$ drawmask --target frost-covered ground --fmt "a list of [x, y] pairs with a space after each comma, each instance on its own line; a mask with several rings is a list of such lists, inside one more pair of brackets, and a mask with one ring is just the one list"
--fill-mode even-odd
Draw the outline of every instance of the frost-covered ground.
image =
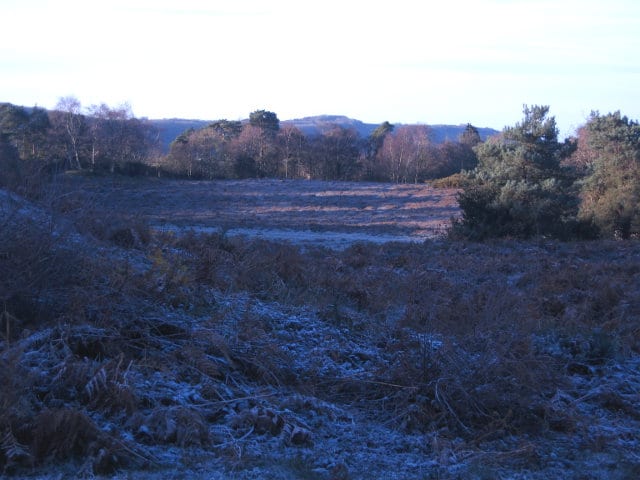
[[[509, 478], [532, 479], [563, 478], [634, 479], [640, 468], [639, 449], [638, 390], [640, 386], [640, 364], [636, 358], [602, 367], [591, 374], [573, 376], [567, 391], [558, 391], [551, 402], [559, 410], [569, 409], [578, 419], [571, 432], [548, 432], [538, 437], [509, 435], [497, 440], [471, 444], [444, 428], [423, 432], [410, 431], [405, 424], [407, 412], [398, 411], [398, 417], [376, 414], [378, 402], [393, 401], [393, 397], [371, 399], [372, 406], [364, 400], [327, 400], [322, 383], [338, 389], [342, 383], [359, 384], [366, 400], [368, 382], [377, 382], [379, 369], [389, 368], [395, 358], [376, 347], [376, 339], [355, 336], [347, 329], [329, 325], [308, 309], [261, 303], [244, 297], [217, 298], [227, 311], [222, 324], [217, 323], [212, 334], [210, 319], [168, 314], [162, 320], [187, 333], [188, 342], [163, 339], [160, 351], [153, 353], [181, 359], [152, 373], [140, 359], [127, 366], [127, 378], [122, 382], [151, 408], [142, 409], [130, 417], [123, 413], [107, 418], [96, 412], [88, 414], [101, 430], [124, 440], [142, 461], [99, 477], [155, 479], [187, 478], [202, 479], [318, 479]], [[48, 464], [31, 475], [21, 471], [18, 477], [49, 478], [94, 477], [94, 459], [70, 464]], [[99, 339], [113, 333], [108, 330], [72, 328], [65, 332], [53, 329], [15, 345], [11, 352], [27, 343], [53, 341], [64, 334]], [[189, 358], [187, 343], [207, 335], [221, 336], [230, 353], [215, 350], [205, 358]], [[38, 363], [39, 374], [59, 379], [64, 372], [58, 362], [68, 362], [69, 351], [44, 366], [48, 352], [30, 351], [28, 361]], [[88, 386], [100, 372], [105, 372], [96, 388], [112, 388], [108, 362], [84, 359], [91, 364]], [[249, 318], [261, 322], [258, 337], [246, 340], [233, 338], [242, 333], [241, 323]], [[295, 387], [259, 378], [264, 376], [278, 379], [278, 368], [297, 378]], [[235, 362], [248, 362], [239, 369], [256, 368], [255, 377], [248, 379], [236, 369]], [[260, 371], [262, 355], [271, 355], [266, 371]], [[186, 350], [185, 356], [174, 355], [174, 350]]]
[[[231, 228], [225, 230], [217, 227], [183, 226], [165, 224], [161, 226], [152, 227], [159, 232], [181, 234], [188, 232], [210, 234], [214, 233], [223, 234], [229, 237], [242, 237], [262, 239], [278, 242], [283, 242], [303, 246], [322, 246], [333, 249], [344, 249], [356, 243], [364, 243], [381, 244], [393, 242], [412, 243], [422, 242], [428, 237], [417, 235], [406, 235], [358, 232], [313, 231], [309, 230], [300, 230], [289, 228], [276, 229], [268, 228]], [[436, 231], [431, 235], [437, 235]]]
[[[146, 233], [130, 202], [131, 224], [105, 225], [68, 204], [54, 215], [21, 199], [4, 196], [0, 208], [0, 269], [4, 270], [0, 290], [4, 304], [0, 350], [0, 468], [13, 478], [270, 479], [412, 479], [416, 478], [621, 479], [640, 477], [640, 246], [636, 243], [611, 242], [568, 244], [502, 242], [484, 245], [431, 240], [423, 244], [358, 244], [334, 250], [249, 240], [220, 235]], [[134, 186], [82, 193], [98, 201], [146, 197], [144, 190]], [[338, 215], [311, 231], [361, 232], [353, 226], [341, 227]], [[150, 204], [138, 204], [147, 222], [161, 189], [148, 193]], [[186, 206], [182, 226], [217, 227], [214, 223], [188, 222]], [[260, 228], [238, 219], [240, 226], [221, 221], [223, 228]], [[107, 212], [106, 204], [94, 203], [90, 213]], [[284, 216], [269, 222], [285, 229]], [[403, 227], [391, 234], [414, 234]], [[38, 253], [22, 258], [25, 247]], [[390, 234], [378, 226], [373, 235]], [[242, 181], [226, 187], [242, 190]]]
[[451, 218], [459, 215], [454, 189], [435, 189], [427, 185], [306, 181], [298, 180], [285, 181], [268, 179], [260, 180], [194, 182], [180, 181], [111, 182], [101, 179], [91, 182], [85, 182], [77, 189], [76, 198], [99, 215], [117, 215], [123, 212], [132, 212], [158, 230], [171, 231], [193, 230], [200, 232], [222, 231], [229, 235], [240, 235], [308, 245], [322, 245], [334, 248], [342, 248], [359, 241], [383, 243], [391, 241], [420, 242], [443, 233]]

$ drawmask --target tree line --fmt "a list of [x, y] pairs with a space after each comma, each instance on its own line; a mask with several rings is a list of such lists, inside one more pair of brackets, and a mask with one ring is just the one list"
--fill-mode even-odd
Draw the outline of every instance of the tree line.
[[478, 159], [478, 166], [464, 175], [464, 187], [459, 196], [459, 203], [463, 213], [462, 218], [453, 225], [452, 234], [478, 240], [494, 237], [528, 238], [541, 236], [564, 239], [579, 239], [600, 237], [625, 239], [640, 238], [640, 125], [619, 112], [602, 115], [598, 112], [592, 112], [586, 124], [579, 129], [575, 138], [559, 141], [555, 118], [549, 115], [549, 106], [525, 106], [523, 120], [475, 148]]
[[98, 173], [142, 174], [205, 179], [255, 178], [268, 177], [297, 179], [362, 180], [401, 182], [418, 182], [443, 177], [475, 166], [476, 158], [473, 147], [481, 141], [478, 131], [470, 124], [458, 140], [435, 143], [430, 128], [424, 125], [395, 127], [386, 121], [366, 138], [361, 137], [356, 130], [338, 126], [317, 136], [308, 136], [294, 126], [281, 126], [276, 113], [264, 110], [251, 111], [248, 121], [219, 120], [199, 129], [190, 129], [182, 133], [171, 143], [168, 154], [161, 155], [158, 132], [151, 122], [135, 118], [128, 105], [113, 107], [103, 104], [83, 108], [75, 97], [60, 98], [54, 110], [49, 111], [36, 107], [28, 109], [6, 103], [0, 105], [0, 156], [6, 184], [10, 177], [17, 177], [30, 170], [55, 171], [75, 170]]
[[28, 109], [7, 103], [0, 104], [0, 166], [2, 173], [0, 184], [16, 183], [22, 177], [29, 178], [59, 171], [72, 170], [118, 173], [138, 173], [146, 169], [150, 158], [157, 154], [157, 132], [149, 122], [135, 118], [129, 105], [114, 107], [102, 104], [83, 109], [79, 101], [73, 97], [60, 98], [54, 110], [48, 111], [38, 107]]
[[452, 235], [474, 239], [497, 237], [527, 238], [534, 236], [561, 238], [635, 238], [640, 236], [640, 125], [618, 112], [603, 115], [594, 111], [574, 137], [559, 141], [555, 118], [549, 115], [549, 106], [524, 106], [524, 120], [483, 142], [476, 128], [469, 124], [457, 140], [435, 143], [428, 125], [394, 126], [384, 121], [365, 139], [354, 130], [338, 126], [317, 136], [307, 136], [294, 126], [282, 126], [275, 112], [255, 110], [245, 122], [222, 119], [201, 128], [184, 131], [171, 144], [166, 156], [160, 153], [158, 132], [150, 122], [135, 118], [127, 104], [112, 108], [105, 104], [83, 108], [75, 97], [64, 97], [51, 112], [37, 107], [27, 109], [7, 103], [0, 104], [0, 186], [27, 188], [29, 181], [69, 169], [96, 173], [185, 177], [195, 179], [276, 178], [398, 182], [419, 182], [445, 178], [444, 184], [462, 187], [458, 198], [463, 217], [452, 225]]
[[298, 128], [291, 126], [282, 127], [275, 113], [263, 110], [256, 110], [250, 114], [248, 122], [220, 120], [200, 129], [191, 129], [182, 134], [171, 144], [168, 155], [162, 159], [160, 165], [166, 171], [195, 178], [210, 179], [264, 177], [362, 181], [418, 182], [447, 176], [466, 168], [474, 168], [476, 160], [472, 147], [481, 141], [477, 128], [469, 125], [458, 141], [448, 141], [438, 144], [433, 141], [431, 129], [425, 125], [403, 126], [396, 129], [389, 122], [383, 122], [368, 138], [362, 138], [355, 129], [337, 126], [317, 136], [307, 136]]

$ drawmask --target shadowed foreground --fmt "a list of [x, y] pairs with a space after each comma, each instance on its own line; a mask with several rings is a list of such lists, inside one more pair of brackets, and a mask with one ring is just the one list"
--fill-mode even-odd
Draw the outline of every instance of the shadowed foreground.
[[[633, 242], [499, 242], [482, 244], [437, 240], [416, 243], [356, 244], [337, 250], [216, 234], [168, 233], [151, 228], [153, 203], [130, 201], [120, 185], [112, 192], [103, 189], [53, 198], [57, 210], [53, 213], [19, 198], [0, 197], [0, 292], [2, 304], [0, 351], [0, 467], [5, 475], [38, 478], [89, 477], [167, 479], [182, 476], [191, 478], [346, 479], [391, 478], [636, 478], [640, 472], [640, 354], [640, 246]], [[85, 202], [88, 198], [128, 202], [130, 209], [115, 216], [111, 205]], [[144, 189], [127, 188], [144, 198]]]

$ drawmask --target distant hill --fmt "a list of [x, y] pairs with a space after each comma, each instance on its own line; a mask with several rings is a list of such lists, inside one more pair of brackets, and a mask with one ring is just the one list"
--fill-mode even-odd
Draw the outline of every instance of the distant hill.
[[[354, 129], [363, 137], [368, 137], [380, 124], [368, 123], [342, 115], [324, 115], [311, 116], [289, 120], [283, 120], [279, 123], [283, 126], [288, 125], [295, 126], [308, 136], [318, 136], [337, 126]], [[158, 129], [161, 148], [164, 153], [168, 152], [170, 144], [182, 133], [190, 129], [201, 129], [216, 120], [181, 119], [177, 118], [165, 119], [145, 119]], [[464, 130], [467, 124], [458, 125], [428, 125], [432, 130], [434, 142], [441, 143], [447, 140], [455, 141]], [[483, 140], [500, 132], [491, 128], [477, 127]], [[395, 124], [396, 129], [404, 124]], [[24, 107], [30, 113], [31, 107]]]
[[[319, 115], [298, 119], [281, 121], [281, 125], [292, 125], [298, 128], [304, 133], [309, 136], [319, 135], [336, 126], [355, 129], [362, 137], [368, 137], [380, 124], [365, 123], [361, 121], [344, 116], [338, 115]], [[459, 125], [427, 125], [432, 129], [433, 135], [433, 140], [438, 143], [448, 140], [454, 141], [458, 139], [459, 135], [464, 131], [466, 124]], [[499, 133], [499, 131], [491, 128], [477, 128], [483, 140], [490, 136]], [[395, 124], [396, 128], [402, 126], [402, 124]]]
[[174, 140], [182, 133], [191, 128], [196, 130], [206, 126], [212, 121], [202, 120], [176, 119], [167, 119], [147, 120], [159, 130], [160, 143], [164, 153], [168, 152], [170, 143]]
[[280, 121], [282, 126], [288, 125], [293, 126], [301, 130], [306, 136], [318, 136], [328, 131], [337, 126], [345, 128], [351, 128], [355, 130], [363, 137], [367, 137], [379, 125], [375, 124], [368, 124], [356, 119], [352, 119], [346, 116], [338, 115], [320, 115], [316, 116], [311, 116], [298, 119]]
[[[459, 125], [429, 125], [433, 132], [433, 140], [438, 143], [441, 143], [447, 140], [456, 141], [465, 129], [468, 124], [463, 124]], [[500, 133], [500, 131], [487, 127], [476, 127], [483, 141], [489, 137]]]
[[[336, 126], [347, 128], [352, 128], [358, 132], [361, 137], [368, 137], [380, 124], [367, 123], [341, 115], [319, 115], [296, 119], [280, 121], [282, 126], [288, 125], [296, 127], [308, 136], [315, 136], [320, 135]], [[170, 143], [179, 135], [190, 128], [197, 129], [204, 127], [213, 121], [211, 120], [165, 119], [149, 121], [158, 128], [162, 147], [164, 151], [168, 151]], [[434, 142], [440, 143], [448, 140], [455, 141], [464, 130], [467, 124], [459, 125], [427, 125], [432, 129]], [[491, 128], [477, 127], [483, 140], [490, 136], [500, 132]], [[402, 126], [398, 123], [396, 127]]]

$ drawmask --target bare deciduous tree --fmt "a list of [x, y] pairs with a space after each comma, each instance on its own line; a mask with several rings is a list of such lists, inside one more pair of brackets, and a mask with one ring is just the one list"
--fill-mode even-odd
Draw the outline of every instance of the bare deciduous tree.
[[85, 131], [86, 125], [85, 118], [82, 114], [82, 109], [80, 101], [76, 97], [70, 96], [60, 98], [55, 108], [59, 115], [58, 120], [66, 133], [67, 141], [67, 158], [71, 168], [81, 169], [80, 154], [79, 155], [81, 137]]

